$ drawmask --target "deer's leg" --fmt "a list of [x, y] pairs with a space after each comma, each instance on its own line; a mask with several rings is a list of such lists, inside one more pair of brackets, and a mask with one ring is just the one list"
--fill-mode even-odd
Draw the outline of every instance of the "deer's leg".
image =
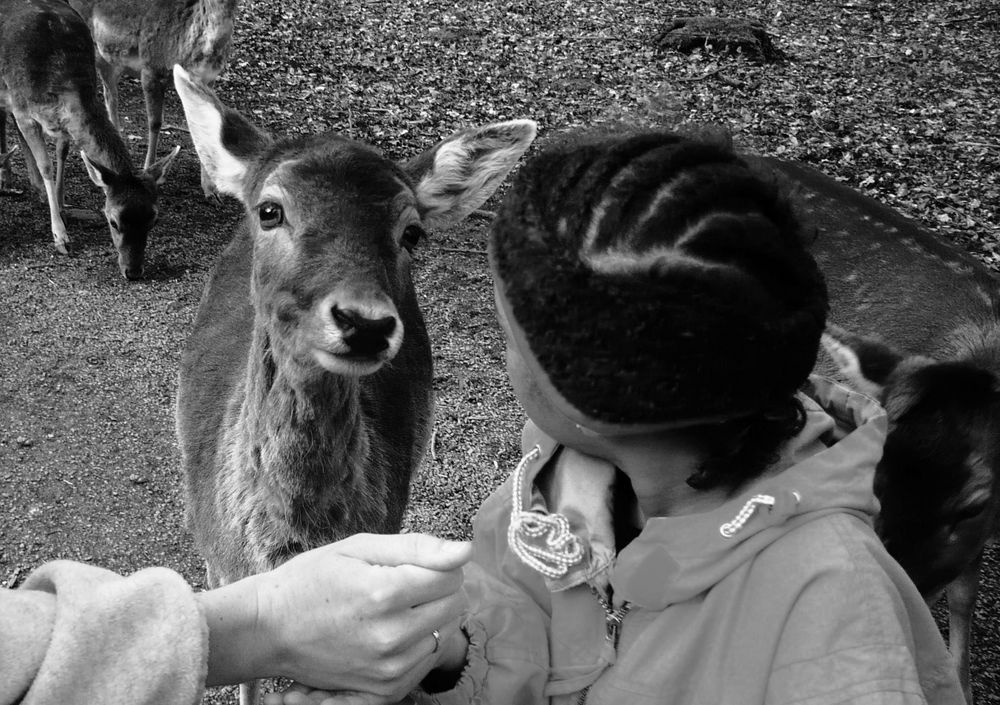
[[118, 85], [122, 70], [104, 59], [97, 51], [95, 59], [95, 65], [103, 86], [105, 105], [110, 120], [115, 129], [121, 132], [118, 101]]
[[955, 661], [960, 682], [968, 705], [973, 703], [970, 672], [971, 625], [978, 592], [982, 553], [946, 588], [949, 613], [949, 648]]
[[56, 206], [61, 210], [65, 207], [64, 188], [65, 162], [68, 156], [70, 145], [70, 141], [68, 136], [62, 134], [57, 138], [56, 149], [56, 163], [55, 190], [57, 198]]
[[239, 701], [240, 705], [258, 705], [261, 701], [261, 683], [258, 679], [244, 683], [241, 683], [239, 687]]
[[11, 182], [11, 174], [9, 164], [10, 154], [7, 150], [6, 123], [6, 110], [0, 106], [0, 191], [8, 189]]
[[47, 195], [41, 175], [33, 153], [22, 133], [15, 118], [15, 130], [17, 134], [18, 141], [25, 164], [25, 170], [30, 183], [39, 195], [42, 202], [47, 202]]
[[145, 102], [147, 118], [148, 140], [144, 169], [148, 169], [156, 160], [156, 154], [162, 122], [163, 105], [165, 88], [164, 77], [151, 70], [143, 69], [141, 73], [141, 81]]
[[39, 172], [46, 193], [50, 214], [51, 229], [56, 250], [63, 254], [68, 254], [69, 238], [60, 211], [54, 173], [51, 161], [48, 156], [41, 126], [29, 117], [23, 117], [15, 113], [15, 117], [22, 139], [27, 144], [26, 157], [27, 162], [27, 152], [31, 153], [36, 168]]

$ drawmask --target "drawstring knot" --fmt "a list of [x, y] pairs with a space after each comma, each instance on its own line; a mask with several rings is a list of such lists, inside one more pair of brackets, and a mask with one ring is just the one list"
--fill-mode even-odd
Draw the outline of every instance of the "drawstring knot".
[[[569, 522], [561, 513], [545, 514], [520, 509], [526, 466], [541, 455], [541, 449], [537, 445], [524, 456], [515, 469], [513, 481], [513, 498], [511, 518], [508, 530], [508, 542], [514, 552], [522, 562], [551, 579], [564, 577], [571, 566], [580, 561], [584, 553], [583, 547], [577, 537], [571, 533]], [[541, 542], [528, 540], [544, 538]]]
[[[758, 506], [767, 506], [769, 511], [774, 507], [776, 500], [774, 496], [763, 494], [757, 494], [748, 499], [736, 516], [732, 520], [721, 525], [719, 531], [724, 538], [731, 538], [750, 520]], [[792, 494], [797, 504], [801, 499], [801, 495], [793, 490]]]

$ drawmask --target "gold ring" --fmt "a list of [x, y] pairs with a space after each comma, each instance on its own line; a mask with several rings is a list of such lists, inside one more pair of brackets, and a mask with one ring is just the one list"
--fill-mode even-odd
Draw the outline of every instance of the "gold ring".
[[436, 653], [439, 649], [440, 645], [440, 633], [436, 628], [431, 634], [434, 639], [435, 643], [434, 649], [433, 649], [432, 653]]

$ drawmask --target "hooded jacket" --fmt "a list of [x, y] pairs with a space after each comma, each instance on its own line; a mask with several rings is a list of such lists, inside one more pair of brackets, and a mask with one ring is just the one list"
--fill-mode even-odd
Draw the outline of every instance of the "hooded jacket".
[[585, 703], [589, 705], [726, 705], [964, 703], [956, 671], [929, 610], [910, 580], [885, 550], [871, 527], [878, 508], [871, 485], [887, 431], [885, 413], [873, 400], [816, 377], [803, 400], [808, 416], [804, 431], [785, 445], [779, 463], [751, 486], [715, 510], [695, 515], [649, 518], [640, 534], [616, 555], [608, 497], [615, 470], [607, 464], [560, 447], [529, 422], [523, 434], [524, 459], [513, 476], [483, 504], [474, 522], [474, 560], [465, 579], [471, 607], [463, 627], [471, 642], [466, 667], [456, 685], [443, 693], [416, 693], [417, 702], [516, 705]]

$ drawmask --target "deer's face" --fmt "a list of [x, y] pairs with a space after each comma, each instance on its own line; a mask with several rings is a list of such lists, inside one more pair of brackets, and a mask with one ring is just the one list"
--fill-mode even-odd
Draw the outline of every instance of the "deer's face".
[[202, 165], [220, 191], [239, 198], [244, 203], [254, 244], [251, 290], [256, 309], [256, 325], [265, 330], [275, 362], [294, 364], [300, 374], [323, 369], [337, 374], [360, 375], [374, 372], [399, 351], [404, 339], [403, 319], [420, 322], [409, 270], [411, 249], [421, 237], [424, 226], [443, 227], [460, 221], [492, 194], [536, 136], [536, 125], [530, 120], [515, 120], [459, 131], [400, 166], [365, 145], [334, 135], [275, 141], [234, 110], [223, 105], [215, 94], [180, 66], [174, 67], [174, 79]]
[[398, 308], [402, 298], [414, 297], [410, 274], [410, 251], [423, 234], [414, 191], [405, 172], [370, 148], [331, 136], [290, 145], [279, 142], [270, 156], [262, 161], [256, 187], [244, 197], [254, 242], [254, 299], [268, 329], [274, 354], [303, 368], [318, 367], [337, 374], [362, 375], [374, 372], [399, 351], [406, 330]]
[[878, 398], [886, 410], [890, 426], [882, 458], [876, 470], [874, 490], [882, 506], [875, 527], [890, 554], [898, 561], [929, 603], [977, 557], [992, 535], [1000, 497], [1000, 385], [990, 359], [996, 344], [978, 334], [965, 336], [953, 353], [955, 359], [944, 362], [921, 356], [906, 356], [880, 341], [855, 335], [830, 323], [822, 343], [839, 368], [856, 387]]
[[924, 596], [932, 600], [977, 556], [991, 536], [997, 513], [998, 494], [996, 485], [1000, 472], [1000, 413], [990, 376], [982, 370], [963, 362], [942, 363], [925, 360], [914, 365], [902, 364], [883, 389], [882, 399], [890, 418], [889, 436], [876, 475], [875, 492], [882, 504], [876, 527], [890, 553], [901, 564]]
[[144, 270], [145, 251], [150, 231], [158, 220], [157, 195], [156, 185], [149, 179], [141, 176], [128, 179], [123, 179], [105, 190], [106, 197], [104, 211], [114, 247], [117, 253], [118, 266], [122, 276], [129, 280], [137, 280], [143, 278]]
[[91, 180], [105, 192], [104, 212], [118, 257], [118, 266], [123, 276], [129, 280], [137, 280], [143, 277], [146, 245], [150, 231], [158, 219], [157, 199], [159, 187], [163, 184], [168, 169], [179, 151], [179, 145], [174, 150], [140, 173], [133, 173], [131, 168], [117, 171], [89, 158], [85, 152], [80, 152]]

